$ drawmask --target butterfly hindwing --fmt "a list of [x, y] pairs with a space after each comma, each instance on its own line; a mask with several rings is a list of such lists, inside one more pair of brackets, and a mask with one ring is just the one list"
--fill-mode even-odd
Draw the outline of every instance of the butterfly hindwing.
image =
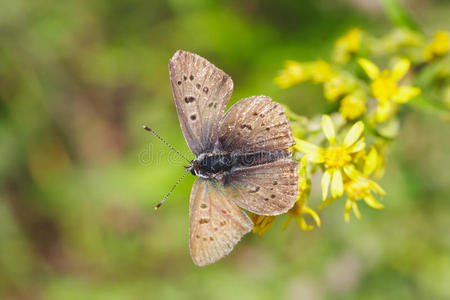
[[192, 189], [190, 199], [190, 249], [192, 258], [195, 264], [201, 266], [213, 263], [228, 254], [242, 237], [253, 228], [253, 223], [247, 215], [233, 203], [229, 195], [224, 191], [223, 187], [216, 180], [207, 180], [200, 178], [195, 181]]
[[262, 215], [277, 215], [287, 212], [295, 203], [298, 193], [298, 163], [288, 159], [284, 159], [270, 163], [244, 168], [233, 171], [228, 176], [226, 182], [225, 189], [237, 205], [251, 212]]
[[178, 50], [169, 62], [170, 77], [177, 111], [182, 130], [189, 147], [195, 156], [205, 152], [212, 152], [217, 139], [217, 132], [218, 124], [224, 113], [225, 108], [233, 90], [233, 82], [229, 76], [205, 59], [195, 54], [186, 51]]
[[267, 151], [287, 149], [295, 144], [290, 126], [283, 107], [278, 102], [272, 102], [270, 97], [264, 96], [254, 96], [241, 100], [232, 106], [221, 121], [219, 132], [219, 140], [223, 150], [227, 152], [238, 151], [246, 153], [260, 151]]

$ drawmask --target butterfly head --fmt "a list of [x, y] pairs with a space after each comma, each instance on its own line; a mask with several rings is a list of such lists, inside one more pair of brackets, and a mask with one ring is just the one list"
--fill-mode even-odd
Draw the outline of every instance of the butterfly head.
[[194, 161], [191, 161], [190, 165], [185, 167], [185, 169], [186, 171], [191, 173], [192, 174], [197, 176], [196, 172], [194, 171], [197, 170], [198, 170], [198, 161], [196, 160], [192, 160]]

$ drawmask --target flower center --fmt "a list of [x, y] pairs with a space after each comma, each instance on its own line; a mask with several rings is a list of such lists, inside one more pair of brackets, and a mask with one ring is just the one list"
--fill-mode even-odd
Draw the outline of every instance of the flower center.
[[345, 184], [345, 190], [347, 194], [349, 199], [353, 200], [357, 200], [362, 199], [370, 195], [370, 186], [368, 182], [366, 181], [358, 181], [352, 180]]
[[344, 166], [346, 164], [351, 161], [351, 157], [343, 146], [336, 146], [334, 147], [329, 147], [325, 150], [324, 155], [325, 163], [328, 167], [333, 168], [340, 168]]
[[372, 92], [375, 98], [379, 100], [380, 102], [384, 103], [390, 100], [392, 97], [397, 91], [397, 86], [396, 81], [392, 78], [389, 70], [384, 70], [377, 79], [375, 79], [371, 85]]

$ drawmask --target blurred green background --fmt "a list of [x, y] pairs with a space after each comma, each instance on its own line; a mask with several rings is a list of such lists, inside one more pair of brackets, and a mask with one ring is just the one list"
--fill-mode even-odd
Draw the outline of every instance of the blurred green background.
[[[355, 25], [374, 34], [386, 34], [392, 27], [377, 0], [312, 1], [232, 0], [228, 1], [196, 0], [143, 1], [134, 0], [51, 1], [2, 0], [0, 4], [0, 299], [389, 299], [450, 299], [450, 125], [431, 115], [411, 110], [403, 119], [403, 128], [389, 155], [386, 175], [381, 183], [387, 192], [384, 211], [374, 211], [361, 204], [363, 219], [344, 224], [344, 201], [337, 201], [321, 213], [323, 227], [317, 230], [303, 233], [293, 224], [281, 232], [282, 217], [264, 237], [248, 234], [230, 255], [212, 266], [201, 268], [192, 265], [188, 246], [188, 201], [193, 175], [184, 180], [162, 208], [156, 212], [152, 209], [183, 172], [183, 163], [140, 126], [148, 124], [184, 153], [189, 153], [179, 126], [172, 97], [167, 66], [169, 59], [177, 49], [193, 51], [207, 58], [233, 77], [235, 88], [231, 103], [250, 95], [265, 94], [307, 116], [324, 112], [326, 106], [320, 87], [307, 85], [281, 91], [272, 81], [285, 59], [308, 60], [327, 58], [335, 39]], [[435, 29], [449, 29], [450, 1], [404, 0], [404, 5], [429, 37]], [[315, 209], [321, 201], [314, 196], [310, 203]]]

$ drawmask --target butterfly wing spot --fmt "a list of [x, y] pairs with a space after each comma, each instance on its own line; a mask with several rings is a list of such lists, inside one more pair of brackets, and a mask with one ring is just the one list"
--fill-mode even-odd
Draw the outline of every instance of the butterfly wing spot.
[[266, 201], [270, 200], [268, 198], [264, 198], [265, 202]]
[[202, 203], [200, 207], [204, 209], [208, 207], [207, 206], [205, 203]]
[[250, 130], [252, 130], [252, 126], [251, 125], [243, 124], [239, 127], [241, 127], [241, 129], [245, 129], [246, 128]]
[[211, 236], [209, 237], [210, 241], [214, 241], [214, 238]]
[[255, 116], [258, 116], [258, 112], [253, 112], [254, 117]]
[[190, 97], [186, 97], [184, 98], [185, 102], [189, 104], [190, 103], [194, 102], [195, 101], [195, 97], [189, 96]]
[[198, 82], [196, 85], [197, 90], [198, 89], [202, 88], [201, 87], [201, 86]]
[[194, 76], [192, 75], [190, 75], [189, 79], [192, 81], [194, 78]]
[[212, 107], [214, 104], [215, 103], [211, 102], [208, 104], [208, 107]]
[[220, 222], [220, 226], [225, 226], [226, 225], [226, 221], [224, 220]]
[[198, 239], [200, 238], [200, 235], [196, 234], [198, 235], [194, 236]]
[[185, 75], [183, 75], [183, 80], [186, 81], [187, 80], [187, 76]]
[[177, 81], [177, 84], [180, 85], [181, 85], [182, 82], [181, 81]]
[[266, 117], [265, 116], [265, 115], [261, 113], [259, 116], [262, 118]]
[[200, 224], [205, 224], [209, 223], [209, 219], [205, 218], [200, 218], [199, 223]]
[[207, 87], [205, 87], [202, 89], [205, 94], [207, 94], [209, 90], [209, 88]]
[[249, 193], [255, 193], [259, 191], [260, 189], [260, 188], [258, 185], [257, 188], [256, 186], [254, 190], [249, 190], [248, 194]]
[[190, 116], [190, 118], [192, 121], [196, 120], [196, 115], [194, 114]]
[[205, 237], [204, 236], [203, 241], [207, 241], [207, 238]]
[[270, 131], [270, 127], [266, 127], [266, 131]]
[[277, 180], [276, 182], [275, 180], [273, 183], [274, 186], [278, 184]]
[[276, 197], [273, 193], [271, 196], [272, 200], [273, 199]]
[[228, 212], [224, 209], [222, 209], [222, 213], [225, 214]]

